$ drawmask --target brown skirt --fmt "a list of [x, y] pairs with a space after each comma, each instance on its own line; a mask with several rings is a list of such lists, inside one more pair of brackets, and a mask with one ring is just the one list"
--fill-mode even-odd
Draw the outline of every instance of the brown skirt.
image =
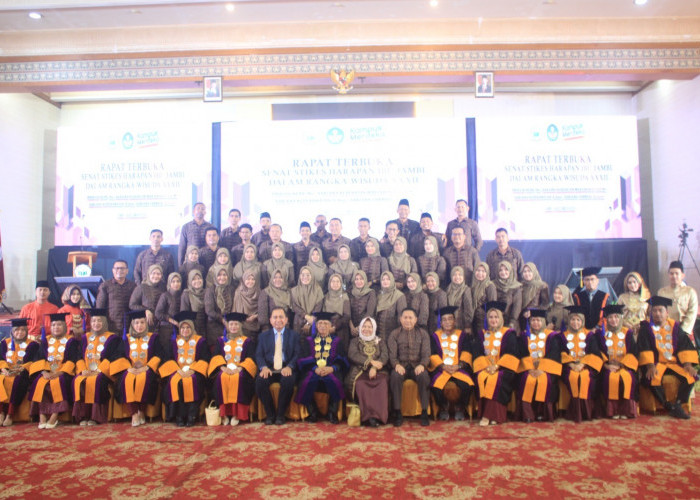
[[371, 418], [375, 418], [385, 424], [388, 420], [389, 407], [388, 388], [388, 378], [387, 374], [383, 372], [377, 373], [375, 379], [370, 379], [368, 373], [364, 372], [356, 381], [355, 385], [356, 399], [359, 405], [361, 414], [361, 420], [366, 421]]

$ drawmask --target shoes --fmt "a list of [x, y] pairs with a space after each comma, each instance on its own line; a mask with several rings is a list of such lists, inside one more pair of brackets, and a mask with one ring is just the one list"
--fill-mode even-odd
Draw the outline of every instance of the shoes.
[[283, 416], [279, 417], [278, 416], [275, 420], [275, 425], [284, 425], [286, 421], [285, 417]]
[[399, 427], [403, 425], [403, 416], [400, 411], [397, 411], [393, 424], [395, 427]]
[[534, 421], [533, 420], [529, 418], [525, 418], [523, 423], [530, 424]]
[[683, 419], [690, 419], [690, 417], [683, 409], [680, 403], [675, 403], [677, 404], [673, 405], [670, 411], [670, 415], [676, 418]]
[[45, 429], [46, 427], [46, 422], [40, 422], [38, 425], [38, 429]]
[[424, 410], [421, 414], [420, 419], [420, 425], [425, 427], [430, 425], [430, 421], [428, 416], [427, 411]]
[[489, 420], [486, 418], [482, 418], [479, 423], [479, 426], [483, 427], [487, 427], [489, 424]]
[[79, 425], [82, 426], [86, 426], [88, 425], [88, 421], [87, 420], [84, 420], [80, 421]]
[[12, 417], [8, 415], [5, 419], [2, 424], [3, 427], [8, 427], [12, 425], [13, 423]]
[[142, 425], [146, 424], [146, 418], [144, 413], [143, 412], [139, 412], [139, 419], [140, 425]]
[[612, 419], [616, 420], [620, 419], [620, 415], [614, 415], [613, 414]]
[[316, 423], [318, 420], [318, 415], [314, 412], [315, 413], [310, 413], [306, 419], [306, 421], [312, 423]]
[[47, 429], [53, 429], [58, 426], [59, 422], [58, 419], [52, 424], [51, 424], [48, 422], [46, 423], [44, 428]]
[[368, 422], [368, 425], [371, 427], [376, 428], [380, 425], [378, 420], [372, 417], [371, 417]]
[[197, 420], [193, 417], [188, 417], [185, 425], [187, 426], [185, 427], [192, 427], [195, 425], [196, 421]]
[[444, 410], [441, 410], [439, 413], [438, 419], [441, 421], [448, 421], [449, 419], [449, 415], [448, 411]]
[[184, 419], [180, 418], [182, 417], [177, 417], [176, 420], [176, 426], [179, 427], [185, 427], [185, 424]]
[[490, 425], [494, 426], [498, 424], [499, 423], [493, 420], [492, 419], [489, 423], [489, 425]]
[[265, 418], [264, 424], [267, 425], [272, 425], [276, 422], [275, 421], [272, 417], [269, 416]]
[[328, 415], [328, 419], [331, 424], [337, 425], [339, 422], [337, 415], [337, 411], [333, 412], [334, 411], [329, 411]]
[[230, 420], [229, 417], [223, 417], [221, 420], [221, 425], [225, 425], [223, 426], [229, 425]]
[[88, 420], [87, 423], [88, 426], [93, 426], [97, 425], [97, 422], [93, 420]]
[[459, 410], [458, 409], [455, 413], [455, 420], [458, 421], [464, 421], [466, 417], [464, 412]]
[[619, 419], [620, 418], [622, 420], [626, 420], [628, 417], [624, 415], [620, 415]]
[[239, 419], [235, 418], [237, 417], [232, 417], [230, 420], [230, 425], [233, 426], [237, 426], [239, 423]]

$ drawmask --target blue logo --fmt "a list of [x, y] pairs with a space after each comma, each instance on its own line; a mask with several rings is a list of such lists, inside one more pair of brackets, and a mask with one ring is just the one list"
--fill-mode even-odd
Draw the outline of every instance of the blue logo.
[[550, 141], [555, 141], [557, 140], [559, 135], [559, 131], [557, 127], [553, 124], [550, 124], [547, 129], [547, 136]]
[[134, 139], [133, 135], [129, 132], [128, 132], [126, 133], [125, 133], [122, 139], [122, 145], [124, 149], [130, 149], [133, 147], [134, 143]]
[[335, 127], [330, 129], [327, 133], [327, 139], [329, 143], [334, 144], [339, 144], [343, 142], [344, 138], [344, 132], [339, 128]]

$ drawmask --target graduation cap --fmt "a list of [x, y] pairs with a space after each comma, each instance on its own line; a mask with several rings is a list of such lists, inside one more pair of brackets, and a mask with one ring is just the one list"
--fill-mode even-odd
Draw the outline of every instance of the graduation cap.
[[454, 315], [455, 313], [459, 308], [460, 307], [454, 306], [446, 306], [436, 310], [435, 313], [440, 316], [449, 315]]
[[197, 313], [193, 311], [181, 311], [174, 316], [174, 319], [179, 323], [189, 320], [194, 322], [196, 318]]
[[11, 325], [13, 328], [17, 327], [28, 326], [28, 324], [29, 318], [15, 318], [11, 319]]
[[588, 311], [586, 307], [578, 305], [573, 305], [569, 306], [566, 306], [565, 309], [571, 314], [579, 314], [585, 317], [586, 316]]
[[649, 305], [652, 307], [659, 306], [663, 306], [667, 308], [672, 306], [673, 302], [672, 299], [666, 297], [658, 296], [652, 296], [648, 301]]
[[36, 283], [35, 289], [38, 288], [49, 288], [49, 282], [46, 280], [38, 280]]
[[144, 310], [133, 310], [127, 312], [127, 315], [130, 321], [135, 319], [146, 318], [146, 311]]
[[92, 317], [98, 316], [107, 317], [107, 309], [99, 308], [91, 308], [85, 310], [87, 314], [88, 314]]
[[49, 314], [47, 315], [50, 319], [51, 322], [60, 321], [65, 323], [66, 321], [66, 313], [52, 313], [54, 314]]
[[581, 277], [584, 278], [588, 276], [594, 276], [599, 274], [602, 268], [600, 267], [590, 266], [584, 268], [580, 271]]
[[484, 310], [487, 312], [492, 309], [496, 309], [502, 312], [502, 313], [506, 311], [507, 305], [506, 303], [498, 301], [491, 301], [484, 304]]
[[546, 310], [542, 309], [532, 308], [527, 310], [530, 312], [530, 318], [538, 317], [542, 318], [546, 318]]
[[313, 315], [316, 319], [316, 321], [320, 321], [323, 320], [327, 321], [331, 321], [334, 315], [334, 313], [320, 311], [322, 312], [317, 312], [313, 313]]
[[604, 317], [608, 317], [610, 315], [615, 314], [622, 315], [623, 313], [623, 306], [619, 304], [612, 304], [605, 306], [603, 309]]
[[224, 318], [226, 322], [233, 321], [237, 321], [242, 323], [246, 321], [247, 319], [247, 315], [243, 313], [231, 312], [226, 314], [222, 317]]

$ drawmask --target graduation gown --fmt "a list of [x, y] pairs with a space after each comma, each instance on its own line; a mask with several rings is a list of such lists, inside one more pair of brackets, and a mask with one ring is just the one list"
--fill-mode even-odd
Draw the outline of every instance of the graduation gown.
[[[38, 374], [31, 382], [28, 396], [33, 403], [43, 403], [56, 404], [65, 403], [65, 407], [73, 402], [72, 381], [76, 371], [76, 364], [81, 357], [80, 342], [67, 335], [59, 340], [51, 336], [41, 341], [41, 357], [30, 366], [30, 376]], [[50, 380], [44, 378], [39, 372], [43, 371], [60, 373], [57, 378]]]
[[609, 300], [609, 295], [598, 289], [591, 300], [588, 292], [584, 289], [578, 289], [573, 294], [574, 304], [585, 307], [588, 311], [585, 320], [585, 328], [590, 330], [595, 328], [600, 324], [603, 317], [603, 309], [607, 304]]
[[694, 384], [695, 378], [691, 377], [681, 366], [685, 363], [698, 364], [698, 354], [690, 339], [688, 334], [680, 329], [680, 323], [670, 319], [656, 331], [648, 321], [641, 322], [638, 336], [639, 352], [639, 366], [655, 364], [657, 369], [657, 376], [649, 383], [646, 377], [641, 378], [644, 383], [653, 387], [659, 387], [664, 373], [669, 370], [689, 384]]
[[[559, 395], [558, 382], [562, 372], [561, 353], [556, 333], [546, 329], [537, 334], [525, 331], [520, 335], [521, 353], [520, 377], [518, 389], [518, 399], [520, 403], [523, 418], [527, 420], [536, 417], [543, 417], [550, 421], [554, 419]], [[544, 372], [537, 377], [531, 376], [530, 371], [537, 369]]]
[[[155, 404], [159, 382], [158, 369], [162, 360], [162, 349], [156, 333], [148, 332], [143, 337], [137, 339], [128, 334], [122, 344], [121, 356], [110, 365], [110, 375], [116, 378], [115, 391], [115, 398], [120, 403]], [[145, 372], [137, 374], [128, 373], [128, 369], [133, 367], [138, 360], [149, 369]]]
[[[210, 354], [206, 339], [194, 333], [187, 342], [179, 334], [171, 339], [171, 349], [164, 353], [164, 361], [159, 368], [158, 372], [163, 380], [162, 401], [168, 405], [179, 402], [190, 403], [199, 403], [206, 395], [206, 389], [205, 385]], [[178, 368], [184, 371], [193, 371], [192, 376], [183, 378], [177, 373]], [[172, 408], [168, 415], [172, 415]]]
[[[635, 402], [638, 398], [637, 370], [638, 366], [638, 346], [634, 339], [633, 331], [623, 326], [619, 332], [597, 330], [596, 334], [601, 345], [601, 354], [605, 362], [616, 361], [621, 365], [618, 371], [612, 371], [604, 365], [601, 371], [601, 383], [603, 396], [606, 401], [606, 413], [608, 417], [617, 414], [622, 414], [632, 418], [636, 417], [636, 406]], [[627, 405], [626, 409], [620, 405]]]
[[[478, 394], [481, 399], [493, 400], [505, 406], [509, 403], [516, 384], [518, 367], [520, 363], [517, 335], [515, 331], [505, 326], [496, 332], [489, 332], [481, 330], [472, 344], [473, 369], [477, 379]], [[498, 365], [499, 369], [493, 374], [488, 374], [484, 368], [492, 364]]]
[[[27, 394], [30, 382], [30, 369], [33, 363], [42, 359], [43, 354], [41, 346], [38, 342], [29, 340], [28, 335], [24, 342], [13, 341], [13, 338], [6, 338], [0, 342], [0, 369], [12, 369], [21, 367], [22, 369], [17, 375], [4, 375], [0, 374], [0, 403], [8, 403], [17, 408], [23, 401]], [[37, 373], [33, 372], [32, 378], [36, 377]]]
[[[214, 397], [219, 406], [229, 404], [250, 405], [255, 389], [255, 377], [257, 373], [257, 366], [255, 362], [255, 347], [253, 341], [247, 337], [242, 335], [232, 340], [224, 337], [218, 339], [217, 349], [208, 366], [208, 376], [213, 379]], [[233, 368], [242, 368], [238, 374], [230, 375], [222, 372], [221, 367], [226, 366]]]
[[[121, 337], [111, 332], [105, 332], [99, 336], [91, 332], [81, 337], [81, 357], [76, 363], [76, 375], [73, 383], [74, 401], [81, 401], [86, 404], [107, 404], [110, 398], [109, 386], [112, 382], [110, 375], [110, 365], [122, 355], [123, 345]], [[83, 370], [98, 370], [97, 376], [87, 376], [81, 375]]]
[[[431, 387], [436, 389], [443, 390], [446, 384], [453, 378], [463, 382], [470, 386], [474, 386], [474, 382], [471, 375], [472, 363], [472, 354], [469, 350], [469, 343], [466, 338], [466, 334], [460, 330], [455, 329], [449, 334], [440, 329], [430, 335], [431, 347], [430, 363], [428, 369], [431, 375]], [[454, 373], [450, 374], [443, 370], [444, 365], [452, 366], [457, 365], [461, 367]]]
[[[324, 338], [317, 335], [302, 340], [302, 357], [297, 362], [300, 372], [300, 381], [295, 402], [310, 406], [313, 400], [313, 396], [320, 384], [329, 395], [331, 401], [339, 401], [345, 398], [345, 394], [343, 386], [344, 375], [349, 367], [343, 351], [341, 339], [339, 337], [330, 335]], [[334, 371], [328, 375], [321, 377], [314, 371], [324, 359], [326, 366], [334, 367]]]

